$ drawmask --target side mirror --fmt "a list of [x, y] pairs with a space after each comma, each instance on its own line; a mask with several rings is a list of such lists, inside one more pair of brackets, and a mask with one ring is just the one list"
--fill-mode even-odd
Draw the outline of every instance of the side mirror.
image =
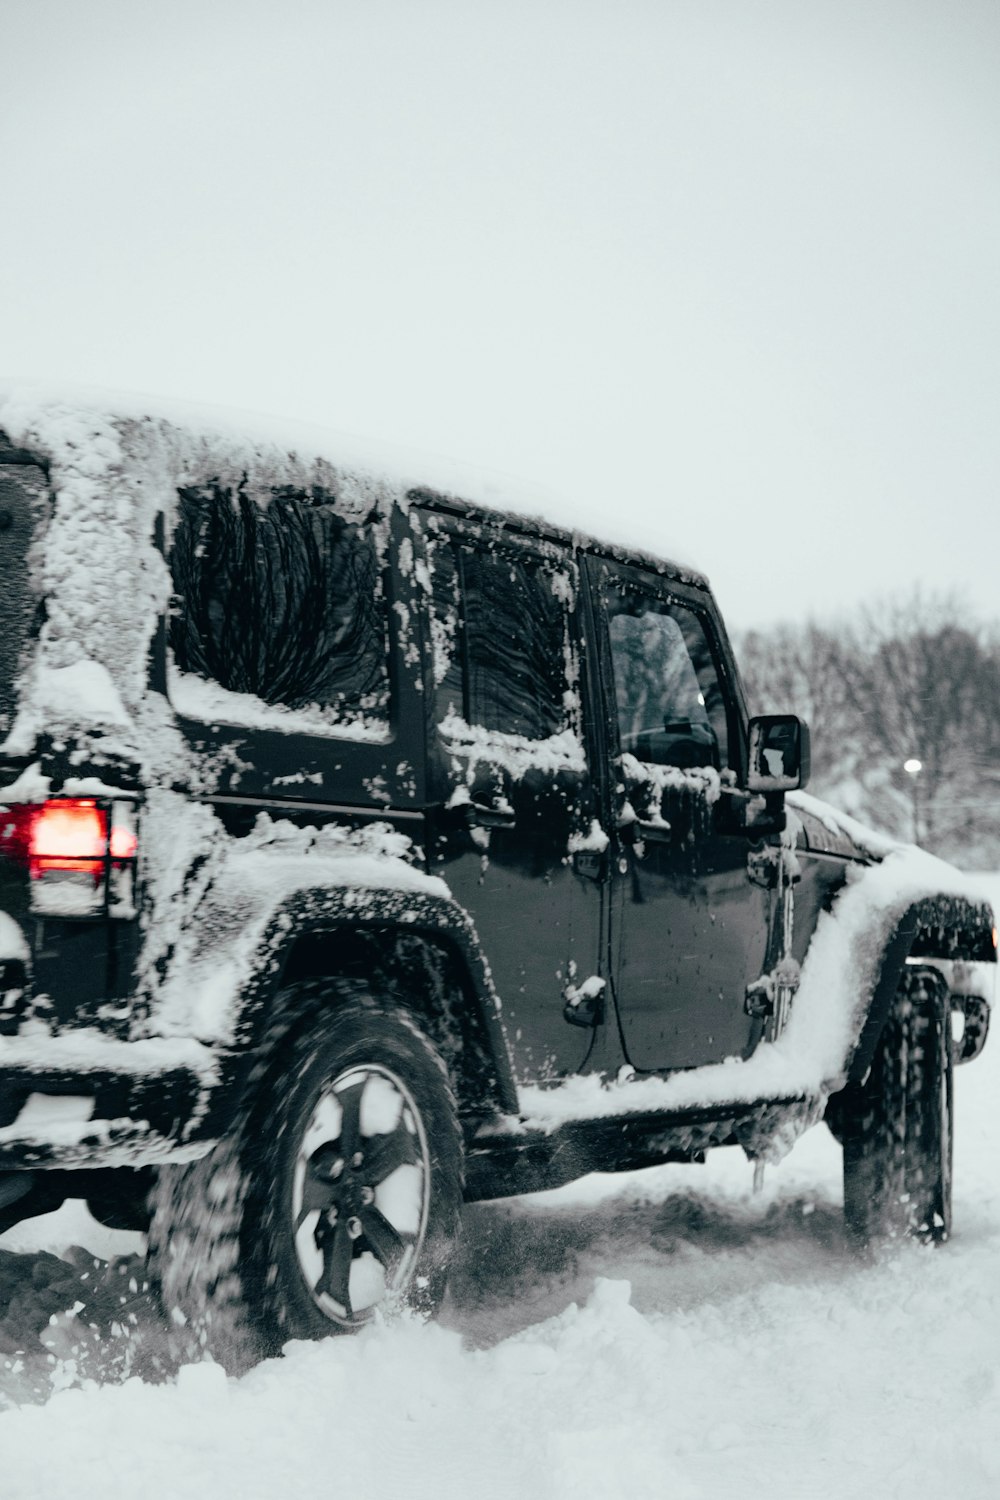
[[780, 793], [805, 787], [810, 771], [810, 738], [808, 725], [794, 715], [763, 715], [752, 717], [749, 724], [747, 789], [752, 793], [767, 794]]

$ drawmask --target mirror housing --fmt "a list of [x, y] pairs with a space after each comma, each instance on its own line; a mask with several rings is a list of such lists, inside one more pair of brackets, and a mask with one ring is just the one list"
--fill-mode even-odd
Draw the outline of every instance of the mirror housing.
[[747, 790], [755, 794], [769, 795], [803, 788], [807, 783], [810, 771], [810, 735], [807, 723], [796, 715], [755, 715], [749, 722]]

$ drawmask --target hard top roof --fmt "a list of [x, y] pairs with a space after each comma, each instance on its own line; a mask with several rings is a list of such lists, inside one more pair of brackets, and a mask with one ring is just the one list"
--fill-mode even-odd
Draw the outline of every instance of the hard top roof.
[[577, 526], [573, 501], [519, 480], [433, 455], [385, 444], [375, 444], [309, 424], [171, 401], [88, 390], [68, 390], [32, 383], [0, 387], [0, 446], [6, 431], [10, 445], [7, 461], [32, 456], [50, 470], [57, 489], [61, 471], [104, 473], [153, 463], [164, 505], [166, 483], [191, 484], [217, 477], [229, 481], [245, 475], [264, 490], [275, 484], [329, 483], [349, 510], [405, 499], [440, 513], [470, 519], [616, 560], [636, 562], [663, 575], [705, 589], [708, 581], [698, 568], [623, 538], [610, 540]]
[[471, 502], [460, 496], [418, 486], [408, 491], [407, 498], [416, 506], [462, 520], [473, 520], [487, 527], [508, 531], [516, 535], [536, 537], [557, 545], [622, 562], [634, 563], [680, 582], [705, 589], [709, 587], [707, 578], [698, 570], [635, 547], [602, 539], [577, 528], [557, 525], [543, 517]]

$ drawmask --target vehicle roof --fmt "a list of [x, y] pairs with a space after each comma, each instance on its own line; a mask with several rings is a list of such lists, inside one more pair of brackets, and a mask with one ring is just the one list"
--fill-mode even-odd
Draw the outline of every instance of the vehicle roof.
[[444, 494], [430, 489], [418, 488], [409, 491], [407, 498], [421, 508], [463, 520], [470, 520], [495, 528], [500, 527], [517, 535], [536, 537], [558, 545], [621, 562], [634, 563], [680, 582], [708, 590], [708, 581], [704, 574], [688, 565], [681, 564], [631, 546], [600, 539], [587, 532], [555, 524], [545, 518], [469, 502], [459, 495]]
[[[359, 512], [401, 498], [442, 514], [463, 517], [619, 561], [635, 562], [672, 579], [707, 589], [705, 574], [692, 565], [623, 539], [604, 538], [577, 526], [572, 502], [539, 487], [447, 459], [386, 444], [373, 444], [314, 425], [184, 403], [97, 391], [59, 388], [31, 382], [0, 386], [0, 445], [6, 430], [12, 449], [6, 458], [33, 456], [48, 469], [57, 488], [62, 470], [107, 472], [145, 462], [156, 467], [160, 504], [165, 506], [168, 484], [196, 484], [214, 477], [225, 483], [247, 477], [263, 489], [275, 483], [330, 484], [346, 511]], [[95, 450], [88, 462], [87, 444]]]

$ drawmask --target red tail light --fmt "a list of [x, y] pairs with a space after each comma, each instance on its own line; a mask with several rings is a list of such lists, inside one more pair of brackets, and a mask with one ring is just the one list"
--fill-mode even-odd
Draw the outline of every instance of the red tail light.
[[38, 807], [31, 823], [29, 851], [32, 878], [39, 878], [52, 869], [87, 871], [100, 879], [108, 846], [108, 810], [89, 800], [52, 800]]
[[18, 805], [0, 811], [0, 853], [30, 871], [33, 909], [55, 915], [95, 915], [107, 907], [111, 914], [126, 915], [124, 907], [131, 908], [131, 874], [138, 848], [132, 805], [124, 802], [106, 803], [87, 798], [51, 799], [42, 804]]

